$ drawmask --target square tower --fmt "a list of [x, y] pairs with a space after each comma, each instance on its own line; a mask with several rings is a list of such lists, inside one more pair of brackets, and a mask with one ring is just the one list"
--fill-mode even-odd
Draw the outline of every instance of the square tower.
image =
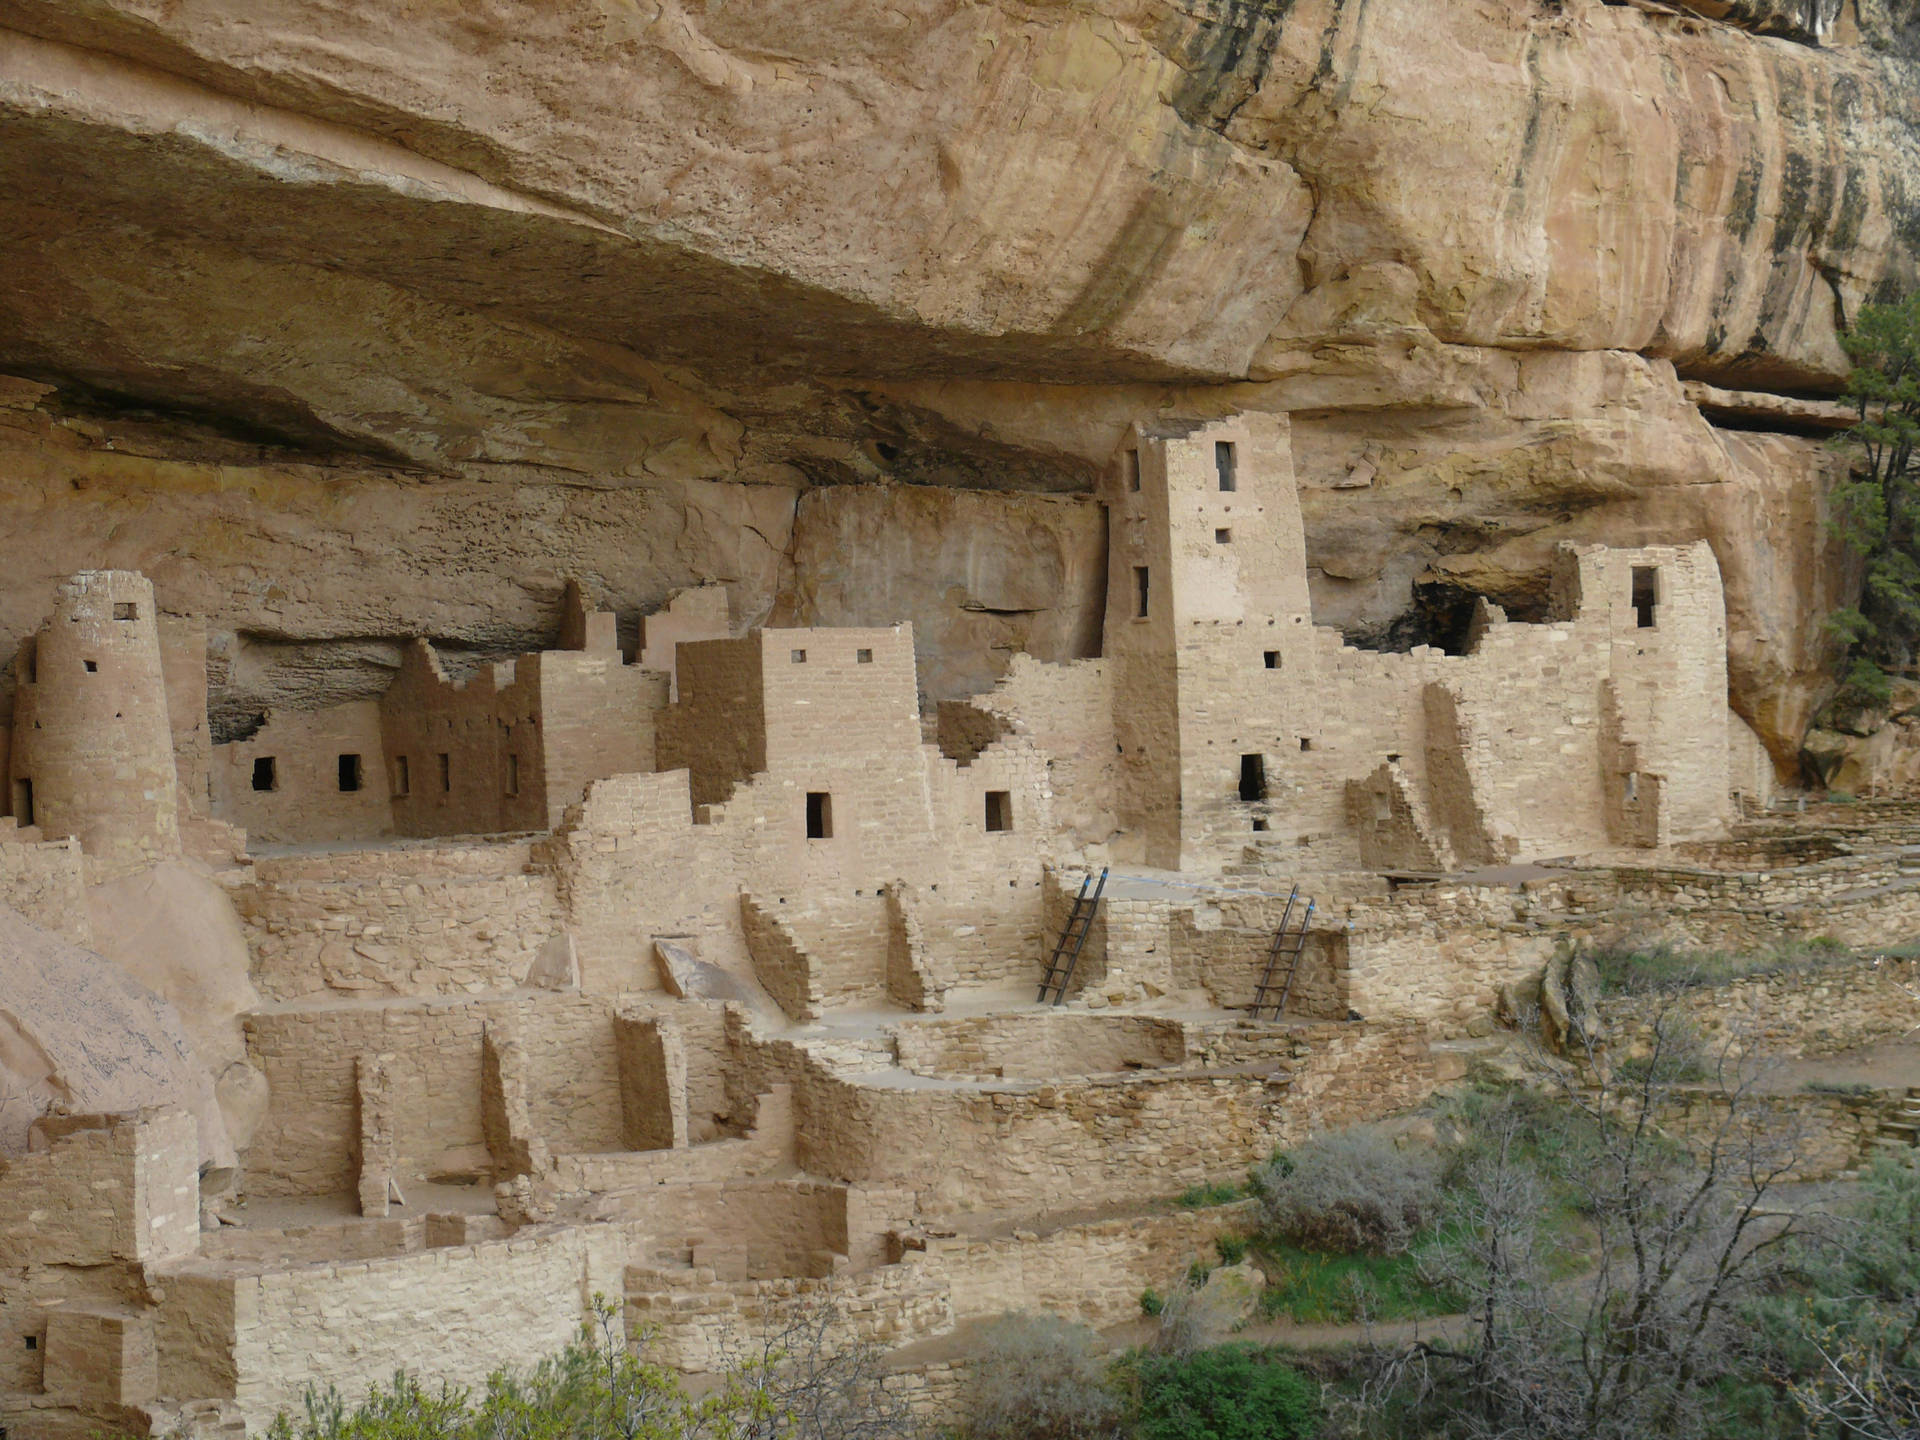
[[1261, 821], [1269, 772], [1278, 770], [1287, 748], [1312, 744], [1295, 718], [1310, 713], [1316, 663], [1301, 517], [1293, 472], [1288, 419], [1284, 415], [1242, 414], [1221, 421], [1135, 429], [1105, 487], [1110, 519], [1110, 567], [1104, 649], [1114, 670], [1114, 729], [1120, 769], [1119, 822], [1144, 837], [1146, 863], [1169, 868], [1236, 853]]

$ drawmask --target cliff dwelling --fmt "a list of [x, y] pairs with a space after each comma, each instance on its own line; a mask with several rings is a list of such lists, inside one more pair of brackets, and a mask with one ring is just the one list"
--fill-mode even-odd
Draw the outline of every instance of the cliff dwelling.
[[[1920, 28], [1888, 0], [1065, 6], [406, 7], [21, 1], [0, 17], [0, 792], [0, 1440], [246, 1440], [330, 1389], [353, 1402], [397, 1375], [463, 1388], [562, 1351], [587, 1325], [706, 1395], [774, 1317], [819, 1300], [825, 1351], [869, 1354], [918, 1424], [963, 1435], [984, 1333], [1011, 1311], [1068, 1321], [1113, 1343], [1242, 1262], [1262, 1166], [1350, 1130], [1440, 1145], [1450, 1104], [1517, 1054], [1595, 1037], [1581, 958], [1602, 950], [1823, 954], [1688, 1001], [1710, 1037], [1737, 1003], [1799, 1062], [1907, 1044], [1920, 1020], [1920, 671], [1892, 665], [1873, 703], [1846, 704], [1844, 617], [1874, 591], [1844, 529], [1860, 315], [1920, 290]], [[1881, 1068], [1859, 1094], [1792, 1072], [1830, 1143], [1792, 1182], [1855, 1178], [1872, 1149], [1920, 1143], [1920, 1074]], [[1625, 1024], [1597, 1046], [1596, 1084], [1635, 1062]]]

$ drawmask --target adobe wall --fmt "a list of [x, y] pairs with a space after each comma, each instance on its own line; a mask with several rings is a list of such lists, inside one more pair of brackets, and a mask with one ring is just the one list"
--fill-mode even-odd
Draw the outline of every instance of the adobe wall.
[[[384, 758], [379, 701], [358, 701], [312, 712], [273, 712], [250, 738], [213, 747], [209, 764], [213, 814], [245, 829], [252, 842], [310, 843], [369, 839], [393, 833], [389, 774]], [[341, 763], [344, 756], [358, 757], [359, 788], [349, 791], [341, 789]], [[270, 788], [256, 789], [256, 772], [270, 766]]]
[[159, 614], [157, 623], [163, 681], [172, 736], [181, 816], [206, 815], [209, 811], [211, 739], [207, 716], [207, 626], [202, 617]]
[[653, 770], [656, 756], [656, 724], [667, 703], [670, 677], [664, 673], [623, 664], [618, 650], [601, 653], [549, 651], [523, 657], [517, 664], [532, 668], [531, 682], [539, 687], [539, 775], [526, 778], [544, 787], [544, 811], [534, 828], [556, 829], [569, 807], [580, 802], [590, 782], [615, 775]]
[[1670, 1004], [1691, 1021], [1711, 1045], [1731, 1036], [1742, 1049], [1778, 1055], [1829, 1055], [1912, 1034], [1920, 1024], [1920, 959], [1866, 957], [1809, 970], [1753, 975], [1722, 984], [1686, 990], [1675, 997], [1640, 995], [1609, 998], [1608, 1021], [1626, 1038], [1650, 1023], [1656, 1011]]
[[254, 984], [266, 1001], [284, 1001], [326, 993], [412, 995], [457, 994], [510, 989], [524, 981], [541, 945], [563, 925], [553, 878], [533, 867], [530, 845], [524, 841], [382, 847], [322, 854], [264, 857], [224, 882], [247, 932]]
[[[988, 734], [976, 724], [967, 727], [977, 744], [973, 753], [1000, 738], [1000, 729], [1029, 741], [1046, 759], [1048, 785], [1053, 793], [1053, 820], [1056, 830], [1092, 841], [1107, 840], [1117, 828], [1119, 769], [1113, 730], [1113, 695], [1109, 664], [1104, 659], [1045, 664], [1024, 653], [1014, 654], [1007, 672], [992, 690], [963, 702], [942, 703], [942, 717], [955, 706], [986, 715], [994, 733]], [[956, 717], [947, 722], [956, 727], [964, 723]]]
[[152, 585], [137, 572], [82, 571], [62, 583], [50, 620], [22, 648], [17, 670], [10, 765], [15, 816], [21, 820], [21, 785], [31, 785], [32, 818], [47, 839], [77, 837], [85, 848], [91, 876], [104, 880], [180, 853], [178, 779]]
[[640, 619], [641, 643], [637, 663], [646, 670], [668, 674], [670, 682], [669, 700], [678, 700], [677, 647], [681, 643], [729, 637], [731, 630], [727, 592], [725, 585], [707, 585], [671, 591], [664, 608]]
[[766, 694], [761, 675], [765, 649], [760, 635], [677, 644], [674, 688], [679, 698], [660, 718], [656, 741], [658, 770], [687, 770], [692, 804], [697, 807], [725, 801], [735, 785], [767, 767]]
[[92, 936], [86, 905], [86, 881], [84, 857], [78, 840], [39, 841], [21, 838], [21, 833], [0, 825], [0, 906], [18, 911], [28, 922], [82, 946], [91, 946]]
[[795, 1306], [817, 1297], [840, 1306], [841, 1325], [828, 1337], [829, 1352], [850, 1340], [890, 1348], [950, 1332], [954, 1315], [942, 1279], [916, 1255], [908, 1255], [903, 1262], [853, 1277], [723, 1281], [709, 1269], [634, 1265], [627, 1272], [627, 1320], [630, 1330], [648, 1332], [647, 1358], [678, 1370], [697, 1373], [723, 1370], [735, 1346], [767, 1333]]
[[1437, 1038], [1457, 1037], [1494, 1010], [1501, 987], [1537, 975], [1553, 952], [1557, 937], [1546, 927], [1561, 915], [1566, 900], [1563, 887], [1530, 886], [1524, 894], [1507, 888], [1440, 885], [1400, 889], [1390, 900], [1360, 901], [1345, 907], [1348, 1001], [1368, 1021], [1416, 1020]]
[[989, 1238], [935, 1237], [927, 1240], [927, 1267], [946, 1278], [955, 1321], [992, 1318], [1013, 1310], [1050, 1312], [1099, 1329], [1139, 1319], [1141, 1292], [1151, 1288], [1166, 1294], [1179, 1283], [1193, 1260], [1217, 1261], [1213, 1242], [1221, 1235], [1243, 1234], [1254, 1225], [1255, 1201], [1231, 1205], [1159, 1215], [1120, 1218], [1062, 1227], [1046, 1233], [1021, 1232]]
[[593, 1292], [619, 1297], [623, 1267], [638, 1232], [631, 1225], [527, 1229], [508, 1239], [356, 1261], [248, 1274], [185, 1270], [166, 1275], [157, 1325], [163, 1393], [230, 1397], [250, 1430], [264, 1429], [281, 1409], [297, 1411], [305, 1389], [335, 1387], [350, 1398], [404, 1370], [431, 1389], [442, 1383], [476, 1386], [503, 1364], [527, 1364], [556, 1352], [574, 1338]]
[[598, 996], [526, 993], [509, 999], [396, 1001], [372, 1006], [325, 1005], [264, 1010], [245, 1017], [250, 1059], [267, 1075], [271, 1098], [267, 1118], [256, 1133], [248, 1159], [248, 1189], [261, 1196], [350, 1194], [355, 1188], [354, 1148], [357, 1136], [354, 1061], [360, 1053], [390, 1054], [395, 1172], [402, 1182], [437, 1173], [485, 1174], [490, 1168], [482, 1122], [482, 1035], [489, 1021], [498, 1018], [516, 1026], [528, 1059], [527, 1094], [532, 1130], [555, 1151], [619, 1150], [623, 1142], [618, 1065], [610, 998]]
[[[530, 657], [484, 666], [461, 685], [450, 680], [430, 644], [417, 639], [404, 650], [400, 671], [379, 703], [394, 832], [406, 836], [458, 835], [546, 829], [547, 799], [543, 782], [540, 690]], [[405, 785], [401, 783], [401, 761], [405, 761]], [[509, 756], [515, 763], [509, 784]]]
[[44, 1117], [37, 1125], [51, 1145], [0, 1161], [0, 1270], [19, 1270], [31, 1267], [108, 1265], [117, 1262], [157, 1263], [195, 1252], [199, 1237], [198, 1138], [193, 1116], [180, 1109], [149, 1109], [127, 1116]]
[[893, 1030], [900, 1065], [917, 1074], [940, 1077], [1063, 1078], [1181, 1065], [1187, 1058], [1185, 1028], [1179, 1020], [1143, 1015], [1095, 1015], [1027, 1011], [947, 1020], [900, 1023]]

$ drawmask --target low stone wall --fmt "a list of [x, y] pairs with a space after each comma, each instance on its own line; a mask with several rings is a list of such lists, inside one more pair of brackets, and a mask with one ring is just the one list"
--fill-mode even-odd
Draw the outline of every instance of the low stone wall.
[[9, 837], [0, 838], [0, 906], [19, 912], [28, 922], [79, 945], [91, 947], [92, 935], [86, 907], [86, 882], [81, 844], [75, 839], [40, 842]]
[[414, 995], [459, 994], [511, 989], [525, 979], [541, 945], [563, 925], [552, 878], [533, 869], [527, 841], [465, 844], [414, 844], [258, 859], [250, 872], [228, 881], [230, 894], [246, 928], [256, 986], [268, 1002], [327, 993]]
[[1033, 1078], [1082, 1076], [1177, 1065], [1186, 1059], [1184, 1028], [1179, 1021], [1150, 1016], [1027, 1011], [948, 1020], [905, 1022], [894, 1033], [901, 1066], [927, 1076]]
[[281, 1409], [297, 1409], [306, 1388], [335, 1386], [351, 1401], [401, 1368], [431, 1388], [442, 1382], [475, 1386], [499, 1366], [530, 1363], [557, 1351], [574, 1338], [586, 1313], [586, 1298], [597, 1291], [618, 1301], [624, 1267], [640, 1235], [633, 1225], [526, 1229], [510, 1239], [355, 1261], [262, 1271], [192, 1264], [162, 1274], [164, 1297], [157, 1318], [161, 1393], [233, 1400], [250, 1430], [264, 1429]]
[[1402, 888], [1389, 899], [1356, 902], [1347, 909], [1350, 1006], [1369, 1021], [1418, 1021], [1436, 1038], [1457, 1038], [1492, 1014], [1501, 987], [1538, 973], [1552, 953], [1558, 937], [1551, 927], [1565, 912], [1564, 886], [1555, 882], [1518, 891], [1507, 887], [1427, 886]]
[[720, 1279], [711, 1267], [632, 1266], [626, 1271], [628, 1333], [641, 1338], [647, 1359], [685, 1372], [710, 1372], [724, 1368], [731, 1345], [750, 1343], [778, 1326], [784, 1314], [811, 1301], [829, 1302], [838, 1310], [839, 1322], [828, 1334], [828, 1352], [854, 1341], [891, 1348], [944, 1334], [953, 1329], [954, 1313], [943, 1275], [920, 1254], [909, 1254], [904, 1261], [855, 1276], [733, 1281]]
[[1786, 1055], [1829, 1055], [1920, 1031], [1920, 960], [1868, 957], [1809, 970], [1753, 975], [1723, 985], [1690, 989], [1674, 997], [1656, 994], [1612, 998], [1608, 1003], [1609, 1023], [1627, 1035], [1645, 1028], [1659, 1009], [1675, 1005], [1712, 1043], [1731, 1034], [1742, 1047]]
[[[1749, 1095], [1741, 1099], [1741, 1123], [1728, 1128], [1729, 1101], [1717, 1090], [1684, 1088], [1675, 1092], [1660, 1117], [1662, 1127], [1685, 1143], [1704, 1144], [1717, 1140], [1744, 1158], [1749, 1145], [1765, 1170], [1779, 1169], [1779, 1182], [1819, 1181], [1852, 1171], [1863, 1163], [1880, 1128], [1884, 1094], [1849, 1096], [1812, 1092]], [[1744, 1169], [1743, 1158], [1734, 1162]]]
[[619, 1079], [611, 1001], [605, 997], [528, 992], [483, 1000], [421, 1000], [357, 1006], [325, 1005], [260, 1011], [245, 1018], [250, 1056], [270, 1082], [270, 1108], [248, 1154], [248, 1188], [260, 1195], [325, 1195], [354, 1191], [353, 1147], [357, 1133], [354, 1060], [361, 1053], [390, 1055], [396, 1169], [402, 1181], [440, 1171], [483, 1171], [488, 1168], [482, 1119], [482, 1034], [491, 1018], [514, 1023], [528, 1057], [527, 1096], [531, 1129], [555, 1151], [618, 1151], [622, 1145]]
[[1181, 1281], [1193, 1259], [1214, 1260], [1213, 1244], [1219, 1235], [1245, 1233], [1253, 1224], [1254, 1201], [1227, 1206], [1066, 1226], [1045, 1234], [1023, 1231], [990, 1239], [932, 1238], [927, 1245], [928, 1264], [946, 1279], [956, 1320], [994, 1317], [1012, 1310], [1048, 1311], [1099, 1328], [1139, 1318], [1141, 1293], [1149, 1287], [1165, 1292]]

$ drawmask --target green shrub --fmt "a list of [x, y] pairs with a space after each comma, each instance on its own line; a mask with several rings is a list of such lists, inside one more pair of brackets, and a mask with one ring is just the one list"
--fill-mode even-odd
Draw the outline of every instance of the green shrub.
[[1245, 1237], [1230, 1235], [1219, 1235], [1214, 1242], [1222, 1266], [1238, 1266], [1246, 1257], [1249, 1243]]
[[1276, 1158], [1256, 1173], [1264, 1230], [1268, 1237], [1307, 1249], [1339, 1253], [1395, 1254], [1405, 1252], [1414, 1234], [1431, 1221], [1440, 1200], [1436, 1159], [1425, 1152], [1399, 1150], [1375, 1132], [1359, 1128], [1313, 1139]]
[[1141, 1294], [1139, 1303], [1143, 1316], [1150, 1318], [1158, 1317], [1165, 1308], [1165, 1300], [1155, 1288], [1147, 1287]]
[[1244, 1344], [1231, 1344], [1187, 1355], [1142, 1354], [1131, 1362], [1138, 1390], [1136, 1433], [1140, 1440], [1308, 1440], [1317, 1427], [1319, 1404], [1315, 1385], [1266, 1351]]

